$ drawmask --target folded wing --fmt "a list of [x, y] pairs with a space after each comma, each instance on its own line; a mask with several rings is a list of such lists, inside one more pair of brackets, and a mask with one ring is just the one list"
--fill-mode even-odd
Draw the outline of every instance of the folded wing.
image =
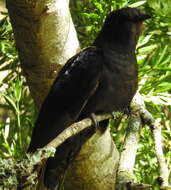
[[82, 110], [87, 103], [89, 99], [94, 93], [98, 87], [99, 81], [101, 74], [103, 59], [102, 54], [98, 48], [94, 47], [89, 47], [76, 55], [70, 59], [62, 69], [53, 84], [51, 89], [42, 106], [35, 125], [32, 136], [31, 141], [28, 152], [34, 152], [38, 148], [40, 148], [46, 145], [66, 128], [77, 120]]

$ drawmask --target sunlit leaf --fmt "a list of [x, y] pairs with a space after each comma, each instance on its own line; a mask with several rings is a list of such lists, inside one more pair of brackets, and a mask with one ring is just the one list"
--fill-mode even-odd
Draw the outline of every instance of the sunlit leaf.
[[146, 44], [147, 44], [152, 36], [151, 34], [146, 36], [144, 37], [146, 38], [141, 39], [143, 38], [139, 38], [142, 40], [140, 41], [139, 42], [137, 46], [137, 48], [138, 48], [145, 45]]
[[6, 119], [6, 123], [4, 133], [4, 137], [7, 142], [8, 135], [9, 136], [10, 123], [10, 119], [9, 117]]
[[129, 7], [136, 8], [134, 7], [138, 7], [143, 5], [148, 1], [146, 0], [142, 0], [137, 2], [136, 2], [132, 4], [129, 4]]
[[8, 96], [3, 94], [3, 96], [5, 99], [9, 104], [10, 105], [11, 105], [15, 112], [19, 113], [19, 111], [14, 101]]
[[143, 54], [148, 54], [155, 50], [157, 47], [157, 45], [155, 44], [151, 45], [148, 46], [144, 47], [143, 47], [139, 49], [138, 48], [138, 52], [141, 56], [141, 54], [145, 55]]

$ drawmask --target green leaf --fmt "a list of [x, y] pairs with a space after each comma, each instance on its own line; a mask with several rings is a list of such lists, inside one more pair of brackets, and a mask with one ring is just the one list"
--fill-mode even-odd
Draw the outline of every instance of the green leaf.
[[22, 93], [22, 89], [23, 81], [19, 80], [17, 80], [14, 87], [14, 92], [16, 100], [19, 102], [21, 98]]
[[102, 4], [98, 2], [94, 2], [94, 4], [100, 12], [101, 13], [103, 13], [104, 10], [103, 9]]
[[151, 34], [146, 36], [142, 39], [141, 37], [137, 46], [137, 48], [141, 48], [139, 47], [143, 46], [148, 43], [150, 39], [152, 36]]
[[162, 71], [171, 71], [171, 67], [155, 67], [155, 70]]
[[4, 133], [4, 137], [6, 141], [8, 137], [9, 135], [9, 131], [10, 127], [9, 123], [10, 125], [10, 118], [8, 117], [6, 121], [6, 123]]
[[9, 96], [5, 95], [2, 94], [5, 99], [8, 103], [10, 105], [11, 105], [15, 112], [19, 113], [19, 111], [15, 103]]
[[155, 65], [157, 65], [161, 62], [164, 57], [164, 55], [165, 57], [167, 52], [168, 46], [167, 44], [161, 52], [158, 60]]
[[144, 5], [147, 1], [148, 0], [141, 0], [143, 1], [139, 1], [132, 4], [129, 4], [129, 7], [134, 8]]
[[140, 55], [144, 55], [145, 54], [146, 55], [150, 53], [156, 49], [157, 47], [157, 45], [155, 44], [151, 45], [145, 47], [143, 47], [139, 49], [138, 48], [138, 52]]

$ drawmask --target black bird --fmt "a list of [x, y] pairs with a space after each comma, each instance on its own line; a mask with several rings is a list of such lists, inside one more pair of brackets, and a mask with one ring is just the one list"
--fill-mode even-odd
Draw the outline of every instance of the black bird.
[[[53, 84], [51, 89], [42, 106], [34, 128], [28, 152], [33, 152], [38, 148], [40, 148], [46, 145], [66, 128], [75, 122], [87, 117], [97, 114], [109, 113], [113, 111], [122, 111], [128, 108], [133, 97], [137, 89], [137, 70], [138, 72], [135, 53], [136, 44], [142, 28], [143, 21], [151, 17], [135, 8], [124, 8], [112, 12], [108, 15], [100, 32], [91, 47], [86, 48], [71, 58], [67, 62], [60, 72]], [[53, 190], [59, 182], [60, 177], [65, 171], [76, 155], [79, 151], [86, 138], [85, 137], [89, 133], [81, 133], [79, 136], [69, 139], [57, 149], [55, 157], [48, 159], [45, 174], [45, 185]]]

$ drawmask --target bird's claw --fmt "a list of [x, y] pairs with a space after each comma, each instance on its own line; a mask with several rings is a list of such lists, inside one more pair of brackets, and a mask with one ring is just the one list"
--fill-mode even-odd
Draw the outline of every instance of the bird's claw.
[[93, 112], [90, 116], [91, 119], [93, 124], [94, 125], [96, 129], [100, 126], [99, 125], [98, 121], [97, 121], [94, 113]]
[[131, 116], [131, 107], [129, 106], [125, 108], [124, 107], [123, 113], [127, 115], [128, 117]]

